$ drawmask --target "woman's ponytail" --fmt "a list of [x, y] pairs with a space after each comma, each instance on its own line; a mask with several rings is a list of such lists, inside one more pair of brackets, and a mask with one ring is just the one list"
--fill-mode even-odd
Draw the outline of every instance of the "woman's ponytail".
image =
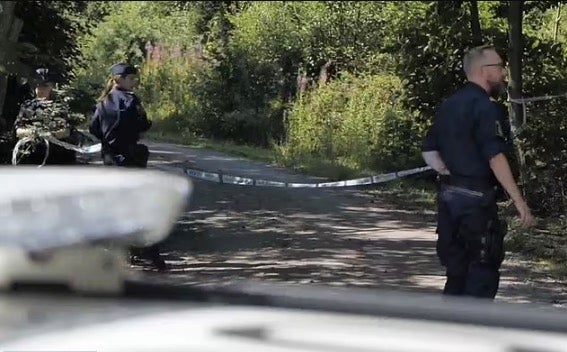
[[99, 102], [104, 102], [107, 97], [109, 93], [112, 89], [114, 87], [115, 79], [114, 77], [111, 77], [108, 81], [102, 93], [98, 99]]

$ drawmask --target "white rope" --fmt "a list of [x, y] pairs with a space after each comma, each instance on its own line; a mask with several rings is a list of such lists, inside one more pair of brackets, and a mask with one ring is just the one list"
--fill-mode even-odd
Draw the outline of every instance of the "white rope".
[[554, 95], [549, 95], [532, 97], [524, 98], [508, 98], [508, 101], [514, 103], [519, 104], [523, 104], [532, 102], [549, 100], [557, 98], [566, 97], [567, 97], [567, 93], [562, 93], [564, 94]]
[[33, 139], [29, 137], [24, 137], [17, 142], [13, 149], [12, 156], [12, 165], [17, 165], [18, 163], [17, 157], [20, 146], [24, 143], [33, 141]]
[[560, 94], [556, 95], [548, 95], [531, 97], [521, 98], [511, 98], [508, 91], [508, 97], [507, 101], [510, 103], [522, 105], [522, 125], [517, 128], [510, 122], [511, 130], [512, 134], [512, 138], [515, 138], [523, 131], [524, 127], [527, 123], [527, 104], [534, 102], [545, 101], [554, 99], [567, 97], [567, 93]]
[[[12, 165], [18, 165], [18, 155], [20, 147], [24, 144], [29, 142], [32, 143], [37, 139], [30, 137], [24, 137], [17, 142], [13, 150], [12, 155]], [[44, 157], [42, 163], [37, 168], [41, 167], [45, 165], [49, 156], [49, 152], [50, 146], [49, 140], [46, 138], [41, 138], [41, 140], [45, 143], [46, 147], [46, 149]]]
[[45, 165], [49, 156], [50, 144], [48, 139], [44, 138], [42, 138], [46, 145], [46, 147], [45, 156], [41, 165], [37, 167], [41, 167]]

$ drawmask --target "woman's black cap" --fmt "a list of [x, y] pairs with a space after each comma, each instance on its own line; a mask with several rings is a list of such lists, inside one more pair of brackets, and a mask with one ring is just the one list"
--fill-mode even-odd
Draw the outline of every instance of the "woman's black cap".
[[123, 63], [119, 63], [117, 64], [116, 64], [111, 67], [111, 71], [112, 75], [118, 75], [125, 76], [131, 74], [137, 74], [138, 70], [133, 66], [129, 64]]

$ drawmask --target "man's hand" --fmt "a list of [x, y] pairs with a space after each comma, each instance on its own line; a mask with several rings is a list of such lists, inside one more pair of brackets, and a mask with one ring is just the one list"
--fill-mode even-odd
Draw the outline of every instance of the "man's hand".
[[507, 160], [503, 153], [499, 153], [490, 160], [490, 166], [498, 180], [512, 199], [518, 212], [523, 227], [531, 227], [536, 223], [530, 209], [521, 194], [515, 182]]
[[449, 170], [445, 167], [441, 167], [438, 171], [439, 174], [442, 175], [450, 175], [450, 174]]
[[437, 172], [442, 175], [450, 175], [450, 173], [442, 159], [438, 151], [425, 151], [427, 152], [422, 152], [422, 156], [427, 165], [429, 166]]
[[530, 209], [525, 201], [522, 200], [518, 202], [514, 202], [514, 204], [519, 214], [520, 220], [523, 227], [526, 228], [530, 227], [534, 225], [535, 225], [535, 219], [532, 214]]

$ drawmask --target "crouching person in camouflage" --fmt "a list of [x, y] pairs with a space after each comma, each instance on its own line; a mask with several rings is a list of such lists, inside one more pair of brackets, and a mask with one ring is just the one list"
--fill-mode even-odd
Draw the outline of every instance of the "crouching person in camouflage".
[[[139, 99], [133, 92], [138, 83], [137, 69], [129, 64], [120, 63], [112, 66], [111, 71], [112, 76], [98, 102], [88, 130], [101, 141], [101, 156], [105, 166], [146, 168], [149, 156], [149, 151], [147, 147], [139, 142], [141, 134], [149, 130], [152, 124], [148, 119]], [[155, 245], [147, 248], [131, 248], [132, 262], [138, 259], [150, 259], [159, 270], [166, 270], [165, 262], [159, 253], [159, 248]]]
[[55, 165], [76, 164], [76, 152], [53, 143], [46, 144], [41, 136], [49, 136], [66, 143], [75, 144], [78, 132], [77, 127], [82, 121], [82, 115], [71, 113], [69, 106], [63, 95], [55, 91], [53, 81], [50, 77], [47, 69], [38, 69], [34, 78], [35, 84], [35, 97], [24, 101], [14, 123], [17, 138], [30, 140], [22, 154], [22, 158], [14, 162], [18, 164], [42, 164]]

